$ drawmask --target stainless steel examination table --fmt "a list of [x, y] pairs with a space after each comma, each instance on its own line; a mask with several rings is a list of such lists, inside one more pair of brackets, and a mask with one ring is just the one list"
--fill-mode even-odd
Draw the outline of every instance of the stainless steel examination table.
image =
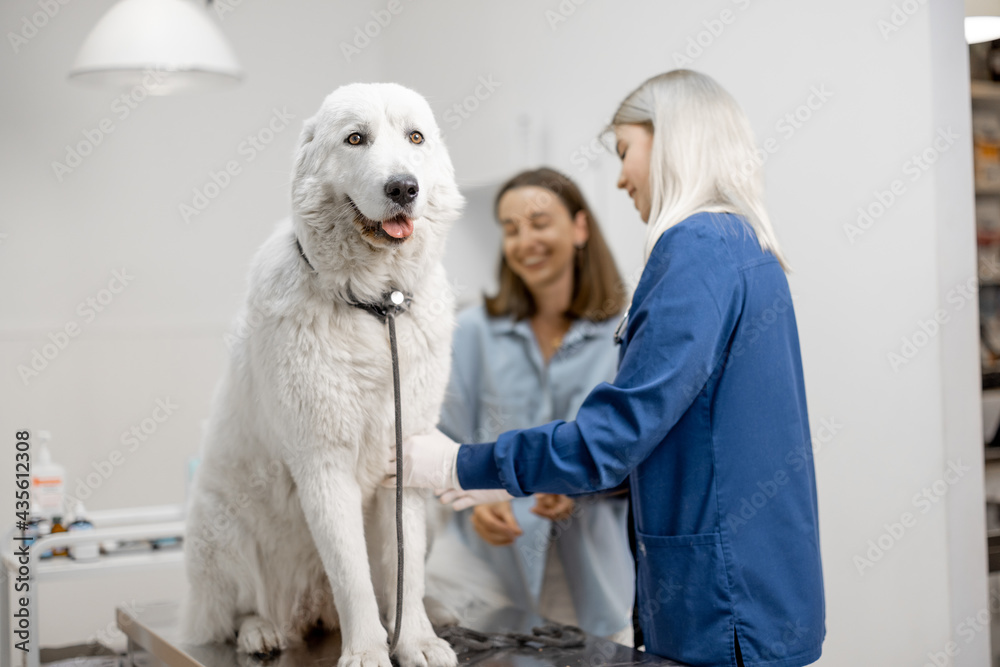
[[[233, 645], [192, 646], [178, 642], [178, 604], [148, 605], [138, 611], [123, 606], [116, 609], [117, 625], [128, 637], [129, 664], [135, 667], [295, 667], [335, 667], [340, 654], [340, 634], [334, 631], [301, 647], [290, 648], [271, 661], [261, 661], [236, 651]], [[571, 649], [557, 648], [524, 648], [458, 652], [460, 665], [483, 667], [660, 667], [680, 665], [603, 639], [588, 637], [585, 646]], [[506, 609], [480, 618], [464, 619], [466, 625], [480, 631], [499, 632], [512, 631], [530, 633], [532, 627], [544, 624], [542, 619], [515, 609]]]

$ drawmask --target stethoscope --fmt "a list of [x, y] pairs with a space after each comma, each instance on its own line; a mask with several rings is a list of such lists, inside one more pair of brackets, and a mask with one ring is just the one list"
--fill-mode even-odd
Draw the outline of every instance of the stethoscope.
[[614, 332], [613, 340], [616, 345], [620, 345], [624, 339], [624, 334], [627, 328], [630, 307], [626, 309]]

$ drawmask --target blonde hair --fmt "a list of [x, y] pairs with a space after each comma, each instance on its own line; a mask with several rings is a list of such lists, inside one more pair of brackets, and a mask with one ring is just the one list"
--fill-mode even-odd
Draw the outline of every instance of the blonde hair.
[[650, 161], [650, 182], [651, 206], [644, 255], [647, 260], [660, 236], [669, 228], [697, 212], [726, 212], [742, 215], [753, 229], [763, 251], [772, 253], [787, 272], [788, 267], [781, 252], [763, 201], [763, 181], [759, 162], [756, 157], [754, 136], [746, 115], [728, 92], [709, 76], [694, 71], [681, 69], [667, 72], [648, 79], [624, 99], [612, 119], [611, 127], [627, 124], [643, 125], [652, 132], [653, 140]]

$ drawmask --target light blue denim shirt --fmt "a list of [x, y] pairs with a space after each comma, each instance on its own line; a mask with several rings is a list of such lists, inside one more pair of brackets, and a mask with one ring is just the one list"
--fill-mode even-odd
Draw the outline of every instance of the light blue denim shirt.
[[[556, 419], [573, 420], [584, 399], [596, 385], [615, 378], [618, 354], [613, 339], [617, 317], [601, 322], [576, 320], [546, 366], [529, 321], [490, 317], [481, 305], [461, 312], [454, 338], [452, 372], [438, 428], [460, 443], [492, 442], [505, 431], [542, 425]], [[567, 578], [580, 628], [598, 636], [608, 636], [623, 629], [631, 620], [634, 591], [634, 563], [627, 540], [627, 504], [623, 498], [578, 498], [571, 520], [555, 523], [531, 513], [533, 497], [513, 499], [513, 511], [524, 534], [510, 547], [495, 547], [482, 540], [471, 526], [471, 509], [455, 514], [455, 524], [465, 543], [501, 577], [512, 600], [527, 609], [537, 612], [549, 547], [555, 545]]]

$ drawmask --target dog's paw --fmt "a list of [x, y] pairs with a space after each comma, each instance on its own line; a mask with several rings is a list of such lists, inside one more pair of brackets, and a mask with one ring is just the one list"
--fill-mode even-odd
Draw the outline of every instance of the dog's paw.
[[397, 647], [395, 655], [400, 667], [456, 667], [459, 662], [454, 651], [447, 641], [431, 634], [431, 636], [421, 637], [413, 641], [405, 641], [403, 637]]
[[350, 651], [346, 650], [341, 654], [338, 663], [338, 667], [392, 667], [387, 645], [384, 647], [374, 647], [363, 650]]
[[276, 656], [288, 646], [285, 636], [280, 632], [275, 624], [259, 616], [247, 616], [241, 624], [238, 632], [237, 645], [240, 651], [261, 659], [268, 659]]

